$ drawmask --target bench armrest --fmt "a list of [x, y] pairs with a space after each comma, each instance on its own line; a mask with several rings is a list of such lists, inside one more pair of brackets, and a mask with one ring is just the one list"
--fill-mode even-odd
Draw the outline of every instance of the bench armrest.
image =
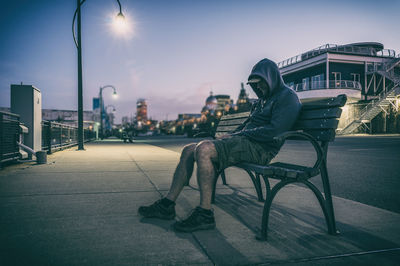
[[278, 142], [283, 144], [287, 138], [298, 138], [310, 141], [310, 142], [313, 146], [317, 154], [317, 159], [313, 167], [315, 169], [319, 169], [320, 166], [324, 159], [324, 154], [322, 149], [320, 145], [316, 139], [311, 135], [307, 133], [299, 131], [287, 131], [275, 137], [274, 136], [274, 140]]

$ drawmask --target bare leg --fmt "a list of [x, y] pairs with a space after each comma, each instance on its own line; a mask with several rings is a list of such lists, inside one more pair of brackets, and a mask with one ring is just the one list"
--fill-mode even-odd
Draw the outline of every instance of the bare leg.
[[211, 209], [212, 194], [214, 186], [215, 172], [213, 162], [217, 157], [217, 152], [214, 145], [211, 141], [202, 141], [196, 146], [195, 153], [195, 159], [197, 163], [197, 178], [200, 191], [200, 207], [207, 209]]
[[194, 154], [196, 143], [192, 143], [185, 146], [182, 152], [180, 160], [174, 173], [172, 183], [169, 191], [166, 198], [172, 201], [176, 201], [177, 198], [181, 192], [184, 186], [188, 183], [191, 176], [192, 176], [194, 165]]

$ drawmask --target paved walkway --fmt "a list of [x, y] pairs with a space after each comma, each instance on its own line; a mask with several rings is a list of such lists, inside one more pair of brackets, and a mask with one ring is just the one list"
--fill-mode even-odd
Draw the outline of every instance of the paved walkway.
[[[242, 170], [232, 168], [227, 171], [229, 187], [218, 184], [215, 210], [217, 225], [215, 230], [197, 232], [190, 234], [174, 232], [171, 227], [173, 221], [163, 221], [142, 218], [137, 215], [139, 205], [152, 203], [167, 191], [179, 154], [175, 152], [143, 143], [126, 144], [116, 141], [105, 141], [85, 145], [86, 151], [77, 151], [73, 148], [55, 153], [49, 157], [46, 165], [27, 164], [10, 166], [0, 171], [0, 265], [180, 265], [184, 264], [227, 265], [272, 264], [295, 265], [397, 265], [400, 260], [400, 214], [391, 212], [352, 201], [335, 197], [334, 204], [338, 227], [341, 232], [339, 236], [328, 236], [322, 213], [314, 196], [303, 187], [292, 185], [282, 190], [275, 199], [271, 212], [269, 236], [268, 242], [258, 242], [254, 236], [260, 229], [262, 206], [257, 200], [250, 180]], [[184, 218], [190, 210], [198, 204], [199, 195], [194, 177], [177, 202], [178, 219]]]

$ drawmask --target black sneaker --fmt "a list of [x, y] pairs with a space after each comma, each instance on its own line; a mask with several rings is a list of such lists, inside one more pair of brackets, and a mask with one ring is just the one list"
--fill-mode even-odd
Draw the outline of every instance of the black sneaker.
[[172, 202], [168, 205], [163, 202], [164, 199], [161, 199], [156, 201], [156, 202], [149, 206], [143, 206], [139, 207], [138, 212], [138, 213], [144, 217], [149, 218], [157, 218], [166, 220], [170, 220], [174, 219], [176, 215], [175, 210], [175, 203], [171, 201]]
[[191, 232], [201, 230], [214, 229], [216, 225], [214, 217], [214, 214], [212, 210], [207, 210], [200, 207], [196, 207], [192, 212], [190, 216], [184, 220], [176, 222], [174, 225], [174, 229], [177, 231], [184, 232]]

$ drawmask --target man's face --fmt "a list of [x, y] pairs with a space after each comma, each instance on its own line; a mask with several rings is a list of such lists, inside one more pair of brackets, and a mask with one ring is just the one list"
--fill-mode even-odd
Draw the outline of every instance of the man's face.
[[263, 79], [260, 79], [260, 81], [256, 83], [256, 88], [262, 92], [265, 98], [266, 97], [269, 95], [270, 91], [268, 83]]

